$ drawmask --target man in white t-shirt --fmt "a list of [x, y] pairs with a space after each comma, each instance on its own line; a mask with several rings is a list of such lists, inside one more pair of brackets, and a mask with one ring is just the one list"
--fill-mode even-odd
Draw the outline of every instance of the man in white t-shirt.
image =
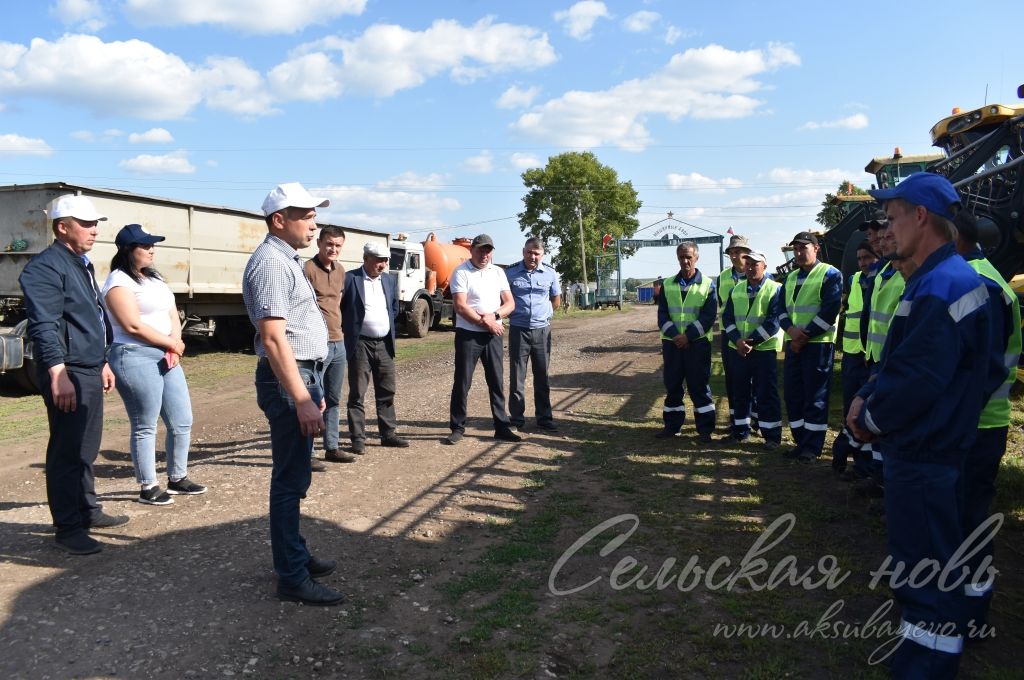
[[514, 310], [514, 300], [504, 271], [491, 262], [494, 246], [490, 235], [482, 234], [474, 238], [471, 244], [471, 258], [454, 270], [450, 287], [456, 315], [455, 358], [455, 374], [450, 403], [450, 435], [442, 441], [453, 446], [463, 438], [467, 413], [468, 395], [477, 361], [482, 359], [484, 367], [496, 439], [518, 443], [522, 438], [513, 431], [506, 410], [503, 386], [503, 341], [504, 327], [502, 321]]

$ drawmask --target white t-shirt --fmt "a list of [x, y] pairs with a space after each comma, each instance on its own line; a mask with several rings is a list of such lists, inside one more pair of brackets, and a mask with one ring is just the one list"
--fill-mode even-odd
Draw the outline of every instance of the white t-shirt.
[[[141, 283], [135, 281], [121, 270], [114, 270], [108, 276], [101, 291], [105, 298], [108, 291], [116, 287], [125, 287], [135, 295], [141, 321], [164, 335], [170, 335], [172, 328], [169, 312], [175, 307], [174, 296], [167, 284], [159, 279], [144, 277]], [[113, 342], [125, 344], [145, 344], [138, 338], [127, 333], [111, 313], [109, 317], [113, 331]]]
[[[467, 297], [467, 305], [482, 315], [493, 315], [501, 306], [501, 291], [511, 291], [504, 270], [491, 262], [481, 270], [475, 267], [471, 260], [467, 260], [453, 271], [450, 289], [452, 293], [465, 293]], [[456, 327], [481, 333], [482, 328], [466, 320], [460, 315], [456, 314]]]
[[364, 298], [364, 317], [362, 327], [362, 335], [374, 338], [382, 338], [390, 334], [390, 316], [388, 312], [386, 299], [383, 289], [382, 275], [374, 279], [369, 277], [365, 277], [363, 290]]

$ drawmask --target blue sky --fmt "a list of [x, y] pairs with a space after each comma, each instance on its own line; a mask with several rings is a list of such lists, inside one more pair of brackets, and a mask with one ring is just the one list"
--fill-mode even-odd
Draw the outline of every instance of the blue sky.
[[[797, 231], [810, 227], [824, 194], [846, 178], [867, 187], [866, 162], [899, 146], [905, 154], [930, 152], [928, 129], [955, 106], [974, 109], [987, 101], [1017, 104], [1016, 87], [1024, 81], [1018, 42], [1024, 3], [996, 0], [979, 12], [953, 2], [880, 3], [599, 1], [563, 2], [308, 0], [53, 0], [5, 3], [0, 39], [0, 184], [64, 181], [255, 210], [278, 182], [297, 181], [333, 200], [323, 217], [337, 223], [422, 236], [434, 229], [444, 238], [488, 232], [496, 238], [498, 262], [518, 260], [523, 236], [514, 217], [522, 208], [521, 171], [565, 150], [589, 149], [639, 190], [641, 226], [653, 225], [672, 211], [677, 218], [710, 231], [744, 233], [778, 265], [781, 245]], [[651, 277], [678, 269], [670, 249], [644, 249], [624, 264], [624, 276]], [[709, 274], [719, 271], [717, 253], [708, 247], [700, 264]]]

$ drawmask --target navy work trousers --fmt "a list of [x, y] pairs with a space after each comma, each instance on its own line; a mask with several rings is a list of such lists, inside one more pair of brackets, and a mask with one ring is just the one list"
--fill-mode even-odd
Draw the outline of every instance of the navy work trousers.
[[785, 347], [784, 374], [784, 396], [788, 420], [793, 438], [800, 449], [817, 457], [822, 451], [828, 426], [828, 412], [834, 350], [834, 343], [809, 343], [798, 353], [792, 351], [791, 343], [787, 342]]
[[685, 408], [683, 404], [684, 393], [688, 390], [695, 413], [694, 418], [698, 434], [711, 434], [715, 427], [715, 409], [709, 384], [711, 369], [711, 345], [709, 340], [702, 338], [691, 342], [687, 349], [679, 350], [672, 341], [662, 340], [662, 349], [664, 365], [663, 377], [666, 393], [663, 410], [664, 430], [674, 433], [679, 431], [685, 423]]
[[777, 351], [752, 351], [745, 357], [741, 357], [734, 348], [730, 350], [735, 357], [732, 370], [732, 376], [734, 381], [733, 394], [735, 398], [731, 433], [739, 438], [749, 436], [753, 404], [751, 396], [751, 384], [757, 400], [758, 416], [760, 431], [766, 442], [780, 443], [781, 439], [781, 403], [778, 392], [777, 375]]
[[870, 445], [859, 441], [845, 425], [846, 416], [857, 393], [866, 382], [869, 376], [869, 370], [863, 353], [844, 352], [841, 361], [841, 382], [843, 402], [843, 428], [833, 445], [832, 456], [832, 467], [839, 472], [845, 471], [849, 459], [853, 457], [855, 468], [867, 474], [867, 462], [870, 458]]

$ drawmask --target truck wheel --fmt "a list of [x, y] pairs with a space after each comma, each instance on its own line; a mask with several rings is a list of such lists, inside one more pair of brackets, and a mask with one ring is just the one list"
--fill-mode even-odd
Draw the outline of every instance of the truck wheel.
[[429, 306], [425, 299], [421, 298], [414, 302], [412, 310], [408, 313], [407, 330], [410, 337], [417, 338], [425, 337], [428, 333], [431, 321], [431, 316]]
[[23, 320], [14, 327], [13, 334], [21, 337], [23, 341], [23, 348], [24, 354], [22, 367], [16, 371], [15, 378], [18, 385], [23, 389], [29, 393], [41, 393], [41, 388], [38, 382], [37, 365], [33, 357], [33, 349], [31, 341], [27, 338], [27, 321]]

